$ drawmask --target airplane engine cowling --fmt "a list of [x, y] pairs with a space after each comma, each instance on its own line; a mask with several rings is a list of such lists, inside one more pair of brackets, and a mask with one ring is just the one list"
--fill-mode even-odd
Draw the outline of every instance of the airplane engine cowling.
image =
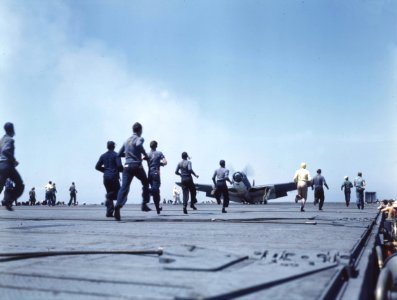
[[237, 182], [241, 182], [243, 179], [243, 177], [241, 173], [239, 172], [237, 172], [233, 174], [233, 181]]

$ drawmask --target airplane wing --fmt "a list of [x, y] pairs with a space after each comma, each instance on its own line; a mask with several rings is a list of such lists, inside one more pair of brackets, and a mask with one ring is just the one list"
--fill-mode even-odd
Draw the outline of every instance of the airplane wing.
[[292, 182], [288, 183], [286, 183], [270, 185], [257, 186], [250, 188], [249, 192], [253, 193], [256, 192], [260, 191], [264, 191], [264, 196], [265, 200], [275, 199], [278, 198], [287, 196], [287, 192], [292, 191], [297, 189], [296, 183]]
[[[202, 184], [195, 184], [196, 190], [201, 192], [205, 192], [206, 193], [206, 197], [215, 198], [215, 196], [213, 194], [213, 189], [214, 189], [212, 185]], [[181, 184], [180, 182], [176, 182], [177, 185], [180, 186], [181, 186]]]

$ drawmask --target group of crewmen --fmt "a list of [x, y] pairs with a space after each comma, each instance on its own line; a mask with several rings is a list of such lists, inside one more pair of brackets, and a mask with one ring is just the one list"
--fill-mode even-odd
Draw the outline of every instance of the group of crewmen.
[[[297, 170], [295, 174], [293, 179], [297, 186], [297, 194], [295, 198], [295, 202], [301, 201], [300, 211], [304, 212], [305, 203], [307, 199], [308, 187], [311, 187], [314, 192], [314, 205], [319, 204], [319, 210], [322, 210], [325, 198], [324, 189], [324, 185], [328, 190], [329, 188], [323, 175], [321, 175], [322, 171], [321, 169], [317, 169], [317, 175], [312, 179], [309, 172], [306, 168], [306, 163], [301, 163], [300, 169]], [[341, 186], [341, 190], [344, 191], [345, 199], [346, 206], [349, 207], [351, 195], [351, 190], [354, 186], [356, 189], [356, 195], [357, 199], [356, 203], [358, 209], [364, 209], [364, 193], [366, 182], [362, 177], [362, 173], [358, 171], [357, 179], [356, 177], [354, 181], [354, 185], [349, 181], [349, 177], [345, 176], [344, 181]]]
[[[107, 152], [101, 155], [95, 167], [99, 171], [103, 173], [103, 181], [106, 191], [106, 217], [113, 217], [117, 220], [121, 220], [120, 210], [126, 203], [131, 183], [134, 177], [138, 178], [142, 185], [142, 211], [148, 212], [152, 210], [147, 206], [152, 196], [157, 214], [161, 214], [160, 197], [160, 188], [161, 184], [160, 169], [168, 164], [163, 152], [157, 150], [158, 144], [154, 139], [150, 144], [151, 151], [147, 154], [143, 146], [144, 142], [142, 135], [143, 129], [141, 124], [137, 122], [132, 127], [133, 133], [122, 146], [118, 153], [114, 152], [116, 144], [112, 141], [107, 142]], [[7, 210], [12, 210], [12, 202], [17, 200], [22, 194], [24, 190], [24, 185], [21, 177], [16, 169], [18, 164], [14, 155], [15, 150], [14, 141], [15, 130], [13, 124], [8, 122], [4, 126], [5, 134], [0, 141], [0, 194], [8, 180], [13, 182], [13, 189], [5, 193], [3, 203]], [[307, 197], [308, 186], [314, 189], [315, 205], [319, 204], [319, 210], [322, 210], [324, 202], [324, 187], [329, 188], [325, 179], [321, 174], [321, 169], [317, 169], [317, 176], [312, 180], [304, 162], [296, 172], [293, 180], [297, 183], [297, 195], [295, 201], [301, 201], [301, 209], [303, 213]], [[177, 164], [175, 174], [181, 177], [181, 185], [183, 193], [183, 213], [188, 214], [187, 208], [190, 194], [190, 208], [196, 210], [196, 189], [192, 176], [199, 177], [193, 170], [191, 161], [186, 151], [181, 154], [182, 161]], [[215, 186], [215, 197], [219, 205], [223, 197], [222, 213], [226, 213], [226, 209], [229, 204], [229, 196], [227, 182], [231, 183], [225, 161], [221, 159], [219, 168], [215, 170], [212, 179]], [[363, 194], [366, 184], [360, 172], [354, 182], [357, 195], [357, 207], [363, 209], [365, 204]], [[46, 195], [49, 205], [54, 205], [56, 186], [50, 181], [46, 188]], [[353, 185], [346, 176], [341, 188], [345, 193], [346, 206], [349, 206], [351, 189]], [[73, 182], [69, 190], [71, 198], [68, 205], [75, 204], [77, 191]], [[144, 159], [148, 163], [148, 175], [144, 170], [142, 163]], [[30, 199], [35, 202], [35, 192], [34, 187], [30, 192]], [[121, 157], [125, 157], [124, 166], [121, 161]], [[122, 173], [122, 180], [120, 185], [120, 173]]]
[[[56, 184], [51, 181], [49, 181], [45, 186], [45, 203], [49, 206], [55, 206], [56, 202], [56, 192], [57, 194]], [[68, 205], [69, 206], [73, 205], [77, 205], [77, 190], [74, 182], [73, 181], [69, 189], [70, 195], [70, 199]], [[32, 197], [31, 193], [34, 192], [34, 196], [35, 194], [34, 189], [33, 187], [29, 194], [31, 198]]]
[[[121, 148], [118, 153], [114, 152], [115, 144], [112, 140], [107, 143], [107, 152], [101, 155], [95, 167], [99, 171], [103, 173], [103, 181], [106, 191], [106, 209], [107, 207], [106, 217], [113, 217], [117, 220], [121, 220], [120, 211], [127, 201], [130, 185], [134, 177], [138, 178], [142, 185], [142, 203], [141, 210], [147, 212], [151, 210], [147, 205], [150, 200], [150, 196], [152, 196], [158, 215], [161, 211], [160, 202], [160, 187], [161, 183], [160, 176], [160, 167], [166, 165], [167, 161], [162, 152], [157, 150], [158, 143], [153, 140], [150, 144], [151, 151], [148, 155], [143, 146], [144, 140], [142, 136], [143, 129], [140, 123], [133, 124], [133, 134], [125, 143]], [[149, 171], [147, 176], [142, 164], [142, 159], [147, 161]], [[122, 184], [120, 185], [119, 173], [122, 172]], [[125, 162], [124, 167], [121, 162], [121, 157], [125, 157]], [[115, 199], [117, 204], [112, 203]]]
[[[121, 216], [120, 212], [122, 208], [126, 203], [131, 183], [134, 177], [138, 178], [142, 185], [142, 201], [141, 210], [147, 212], [151, 210], [148, 206], [151, 196], [153, 199], [157, 214], [161, 214], [162, 208], [160, 205], [160, 187], [161, 185], [160, 168], [167, 165], [167, 161], [163, 153], [157, 149], [158, 145], [157, 141], [153, 140], [150, 144], [150, 152], [146, 153], [144, 146], [144, 140], [142, 136], [143, 129], [141, 124], [137, 122], [132, 127], [133, 135], [127, 139], [117, 154], [114, 150], [116, 144], [112, 141], [107, 142], [107, 147], [108, 151], [101, 155], [95, 167], [95, 169], [103, 173], [103, 181], [106, 191], [106, 217], [113, 217], [117, 220], [121, 220]], [[183, 213], [188, 214], [187, 208], [190, 194], [190, 209], [197, 210], [195, 203], [197, 203], [196, 194], [196, 188], [194, 184], [192, 176], [199, 177], [194, 171], [187, 152], [183, 152], [181, 156], [182, 160], [177, 166], [175, 174], [181, 176], [181, 184], [183, 192]], [[218, 173], [219, 177], [218, 182], [228, 180], [228, 172], [223, 171]], [[224, 196], [224, 206], [222, 211], [226, 212], [225, 208], [228, 206], [228, 195]], [[148, 166], [148, 175], [146, 173], [142, 163], [146, 159]], [[121, 157], [125, 157], [125, 162], [122, 166]], [[119, 173], [122, 173], [122, 180], [120, 185]], [[113, 201], [117, 201], [115, 205]]]
[[[50, 206], [55, 206], [57, 202], [56, 201], [56, 196], [57, 192], [56, 183], [50, 181], [44, 186], [45, 192], [45, 200], [41, 203], [37, 203], [40, 204]], [[15, 187], [15, 183], [9, 178], [7, 178], [5, 183], [4, 192], [4, 198], [12, 197], [12, 194]], [[77, 205], [76, 200], [76, 196], [77, 192], [74, 181], [69, 189], [70, 195], [70, 199], [68, 205], [69, 206], [73, 205]], [[30, 206], [35, 206], [37, 201], [36, 198], [36, 190], [33, 186], [29, 192], [29, 200], [28, 202]], [[15, 204], [18, 205], [17, 199], [15, 199]]]

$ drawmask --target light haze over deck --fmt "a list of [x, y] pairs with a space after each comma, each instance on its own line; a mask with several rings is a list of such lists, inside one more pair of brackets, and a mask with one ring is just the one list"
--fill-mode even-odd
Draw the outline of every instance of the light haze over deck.
[[[331, 189], [326, 191], [325, 210], [327, 200], [342, 200], [341, 184], [345, 175], [353, 179], [360, 170], [368, 184], [367, 191], [376, 190], [381, 198], [395, 197], [396, 168], [397, 56], [397, 3], [393, 1], [90, 1], [5, 1], [0, 1], [0, 120], [14, 122], [16, 130], [16, 157], [20, 163], [18, 169], [26, 183], [26, 192], [35, 185], [38, 201], [44, 198], [43, 186], [50, 180], [57, 183], [58, 199], [66, 201], [71, 181], [76, 182], [79, 200], [94, 203], [105, 201], [102, 175], [94, 169], [97, 159], [106, 149], [106, 141], [115, 140], [118, 149], [131, 133], [131, 126], [136, 120], [143, 124], [147, 151], [151, 139], [157, 140], [169, 163], [162, 171], [162, 197], [170, 198], [173, 182], [180, 179], [173, 174], [182, 151], [187, 151], [192, 158], [193, 168], [200, 177], [196, 182], [209, 183], [220, 158], [237, 171], [249, 163], [255, 171], [248, 176], [259, 184], [289, 182], [302, 160], [306, 162], [312, 175], [321, 167]], [[129, 202], [140, 202], [140, 187], [135, 180]]]

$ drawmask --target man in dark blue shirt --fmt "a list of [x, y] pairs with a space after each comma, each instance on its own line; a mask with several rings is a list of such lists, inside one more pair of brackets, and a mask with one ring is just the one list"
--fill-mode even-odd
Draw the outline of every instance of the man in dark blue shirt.
[[16, 167], [18, 163], [14, 155], [15, 151], [14, 140], [15, 131], [12, 123], [7, 123], [4, 125], [5, 133], [6, 133], [0, 141], [0, 194], [4, 187], [7, 178], [9, 178], [16, 184], [9, 198], [4, 201], [4, 204], [7, 210], [12, 211], [12, 202], [17, 200], [22, 194], [24, 190], [24, 185], [21, 177], [19, 173], [17, 172]]
[[221, 159], [220, 164], [220, 168], [216, 170], [215, 171], [212, 180], [214, 182], [215, 188], [215, 197], [219, 205], [221, 196], [223, 197], [223, 204], [222, 213], [226, 213], [226, 208], [228, 207], [229, 203], [229, 193], [228, 188], [226, 182], [232, 183], [230, 179], [229, 178], [229, 171], [225, 166], [225, 161]]
[[148, 156], [148, 164], [149, 172], [148, 177], [150, 186], [150, 190], [156, 209], [158, 215], [162, 209], [160, 206], [160, 187], [161, 183], [160, 174], [160, 167], [167, 164], [165, 157], [161, 151], [157, 151], [158, 142], [152, 141], [150, 144], [151, 151]]
[[149, 211], [151, 210], [147, 205], [150, 199], [149, 186], [149, 182], [145, 171], [142, 165], [142, 160], [147, 158], [148, 156], [143, 146], [144, 140], [141, 136], [143, 130], [141, 124], [137, 122], [133, 126], [133, 135], [127, 140], [118, 153], [119, 157], [125, 157], [125, 162], [122, 177], [122, 184], [117, 197], [117, 202], [115, 207], [114, 216], [116, 220], [120, 220], [120, 210], [126, 203], [131, 183], [133, 178], [136, 177], [142, 182], [142, 211]]
[[312, 183], [313, 181], [312, 189], [314, 189], [314, 202], [315, 206], [319, 201], [319, 210], [323, 210], [322, 209], [324, 202], [325, 198], [323, 185], [324, 186], [328, 189], [330, 189], [329, 188], [324, 177], [321, 174], [321, 169], [318, 169], [317, 172], [317, 176], [314, 177]]
[[345, 198], [345, 202], [347, 207], [349, 207], [351, 195], [351, 188], [353, 188], [353, 184], [349, 181], [349, 177], [347, 176], [345, 176], [345, 180], [342, 184], [341, 186], [341, 190], [344, 190]]
[[197, 194], [195, 185], [194, 184], [192, 176], [193, 174], [197, 178], [200, 176], [196, 175], [192, 168], [192, 163], [188, 159], [188, 155], [185, 151], [182, 154], [182, 161], [178, 164], [176, 169], [175, 174], [181, 176], [181, 183], [183, 194], [183, 210], [184, 214], [187, 214], [187, 206], [189, 198], [189, 191], [191, 198], [191, 208], [194, 210], [198, 209], [193, 204], [197, 202], [196, 195]]
[[56, 195], [57, 191], [56, 187], [56, 183], [54, 181], [53, 186], [52, 193], [51, 204], [53, 206], [57, 205], [56, 204]]
[[117, 196], [120, 188], [120, 179], [119, 172], [122, 172], [123, 170], [121, 159], [115, 151], [115, 143], [112, 141], [107, 141], [107, 147], [108, 151], [101, 155], [95, 167], [97, 170], [103, 173], [103, 183], [105, 187], [106, 191], [106, 201], [105, 205], [107, 209], [106, 217], [113, 217], [114, 207], [113, 201], [117, 200]]
[[29, 201], [31, 206], [34, 206], [36, 203], [36, 196], [35, 187], [33, 187], [29, 192]]
[[77, 205], [76, 201], [77, 203], [77, 190], [74, 182], [72, 182], [72, 184], [69, 189], [70, 195], [70, 199], [68, 205], [68, 207], [69, 205], [70, 207], [73, 202], [74, 207], [75, 206]]

